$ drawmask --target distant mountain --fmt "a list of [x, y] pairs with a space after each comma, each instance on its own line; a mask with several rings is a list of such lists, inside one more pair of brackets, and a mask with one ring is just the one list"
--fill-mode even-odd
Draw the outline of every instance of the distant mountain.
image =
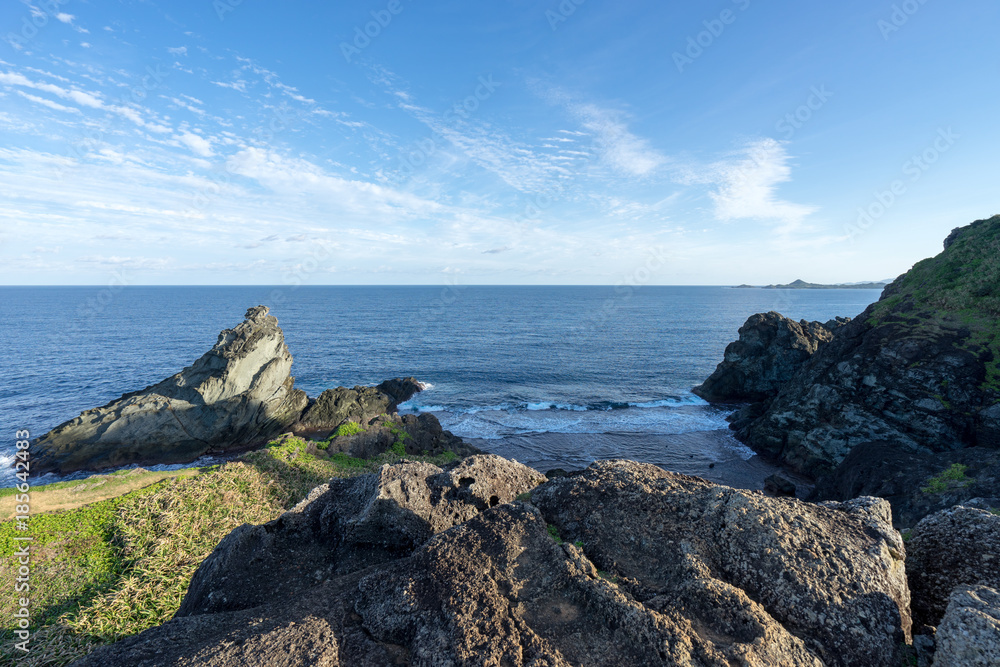
[[883, 289], [892, 280], [885, 280], [873, 282], [830, 284], [823, 284], [809, 283], [799, 279], [787, 284], [760, 286], [755, 286], [744, 284], [735, 287], [738, 288], [777, 289]]

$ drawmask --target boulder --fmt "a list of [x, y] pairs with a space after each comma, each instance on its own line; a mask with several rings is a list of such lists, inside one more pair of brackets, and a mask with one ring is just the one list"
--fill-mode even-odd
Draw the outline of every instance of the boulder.
[[[872, 498], [817, 505], [716, 485], [700, 479], [667, 472], [651, 465], [624, 461], [597, 462], [578, 476], [553, 480], [533, 491], [532, 500], [548, 522], [558, 526], [564, 540], [582, 543], [584, 552], [596, 567], [617, 578], [620, 587], [646, 607], [684, 616], [718, 647], [727, 645], [726, 656], [735, 662], [751, 659], [740, 653], [760, 638], [775, 636], [795, 637], [826, 665], [899, 665], [901, 643], [910, 636], [909, 595], [904, 568], [905, 549], [900, 535], [891, 526], [888, 502]], [[803, 664], [790, 659], [769, 661], [758, 655], [756, 664]]]
[[403, 447], [403, 453], [416, 456], [436, 456], [449, 452], [463, 457], [483, 453], [482, 451], [442, 428], [437, 418], [431, 412], [417, 415], [381, 415], [371, 420], [363, 431], [354, 434], [334, 436], [328, 439], [325, 450], [311, 444], [309, 453], [315, 456], [329, 456], [336, 453], [345, 453], [357, 458], [372, 458], [387, 452], [400, 442]]
[[379, 472], [348, 479], [335, 479], [313, 491], [306, 500], [276, 520], [262, 526], [243, 525], [228, 535], [197, 570], [177, 616], [184, 616], [252, 608], [279, 595], [290, 595], [311, 587], [324, 580], [407, 555], [433, 535], [466, 520], [491, 507], [508, 502], [544, 481], [544, 476], [524, 465], [492, 455], [479, 455], [466, 458], [447, 471], [428, 463], [408, 462], [382, 466]]
[[396, 414], [399, 404], [408, 400], [424, 387], [414, 377], [388, 380], [375, 387], [356, 386], [351, 389], [340, 387], [325, 390], [309, 405], [293, 428], [296, 433], [312, 433], [322, 431], [331, 431], [347, 421], [353, 421], [365, 426], [380, 416]]
[[960, 586], [951, 594], [945, 614], [936, 634], [936, 650], [933, 664], [938, 667], [951, 667], [960, 665], [964, 667], [1000, 667], [1000, 593], [997, 589], [983, 586]]
[[911, 591], [913, 618], [915, 625], [938, 626], [948, 606], [950, 597], [955, 589], [961, 586], [980, 585], [1000, 589], [1000, 516], [984, 509], [957, 506], [928, 516], [917, 524], [907, 545], [908, 555], [906, 566]]
[[785, 475], [781, 473], [775, 473], [764, 479], [764, 490], [772, 495], [794, 497], [796, 494], [796, 486], [794, 482]]
[[150, 464], [186, 462], [206, 453], [241, 447], [267, 438], [296, 421], [308, 402], [304, 392], [294, 389], [290, 372], [292, 360], [276, 318], [269, 315], [265, 306], [250, 308], [241, 324], [221, 332], [215, 346], [193, 364], [172, 377], [139, 391], [128, 393], [102, 407], [90, 410], [60, 425], [41, 438], [32, 446], [32, 472], [67, 472], [83, 469], [95, 470], [134, 463]]
[[752, 315], [739, 330], [739, 339], [726, 347], [723, 360], [712, 375], [701, 385], [693, 389], [694, 393], [711, 402], [736, 402], [759, 401], [775, 396], [778, 390], [819, 347], [832, 339], [834, 329], [849, 321], [841, 317], [824, 324], [803, 320], [797, 323], [773, 311], [768, 313]]
[[723, 487], [642, 464], [618, 461], [597, 464], [577, 475], [550, 480], [523, 497], [543, 477], [517, 463], [480, 455], [444, 471], [405, 461], [356, 480], [333, 480], [275, 523], [235, 530], [200, 567], [179, 613], [168, 623], [100, 649], [74, 664], [80, 667], [116, 664], [142, 666], [192, 664], [223, 666], [388, 665], [680, 665], [898, 665], [908, 624], [902, 541], [889, 524], [886, 503], [875, 499], [820, 506]]

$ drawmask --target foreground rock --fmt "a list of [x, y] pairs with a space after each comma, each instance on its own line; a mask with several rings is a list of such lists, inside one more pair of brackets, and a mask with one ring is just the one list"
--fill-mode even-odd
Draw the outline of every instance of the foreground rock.
[[292, 360], [276, 318], [269, 315], [265, 306], [248, 309], [244, 323], [221, 332], [215, 346], [193, 364], [171, 378], [84, 413], [52, 430], [32, 446], [32, 472], [67, 472], [83, 469], [99, 469], [135, 463], [150, 464], [189, 461], [208, 452], [243, 446], [275, 434], [294, 422], [308, 403], [304, 392], [294, 389], [290, 372]]
[[778, 665], [897, 665], [909, 627], [902, 541], [889, 524], [886, 503], [873, 499], [819, 506], [723, 487], [642, 464], [620, 461], [596, 464], [579, 475], [551, 480], [532, 491], [532, 503], [508, 501], [543, 478], [518, 464], [493, 457], [471, 457], [448, 471], [410, 462], [385, 467], [377, 474], [318, 488], [300, 507], [267, 526], [238, 528], [201, 566], [177, 617], [163, 625], [94, 652], [76, 665], [391, 665]]
[[449, 452], [459, 456], [467, 456], [483, 452], [442, 428], [434, 414], [425, 413], [417, 415], [412, 414], [375, 417], [360, 432], [348, 435], [336, 435], [327, 440], [325, 449], [314, 446], [307, 451], [314, 456], [327, 457], [339, 453], [345, 453], [357, 458], [372, 458], [395, 448], [402, 454], [418, 456], [435, 456]]
[[694, 388], [694, 393], [711, 402], [746, 402], [761, 401], [775, 396], [778, 390], [821, 345], [833, 339], [833, 330], [850, 321], [842, 318], [824, 324], [803, 320], [797, 323], [773, 311], [763, 314], [752, 315], [739, 330], [739, 339], [726, 347], [724, 360], [702, 385]]
[[1000, 589], [1000, 516], [983, 509], [959, 506], [927, 516], [914, 528], [908, 546], [907, 570], [911, 591], [914, 626], [937, 626], [945, 612], [952, 594], [959, 586], [982, 585]]
[[471, 456], [446, 472], [430, 463], [406, 462], [382, 468], [379, 473], [348, 479], [336, 479], [314, 490], [308, 499], [276, 520], [263, 526], [243, 526], [230, 533], [203, 563], [195, 575], [177, 616], [247, 609], [284, 595], [293, 595], [321, 581], [406, 556], [433, 535], [465, 521], [494, 506], [508, 502], [544, 481], [543, 475], [521, 464], [491, 455]]
[[960, 665], [964, 667], [1000, 667], [1000, 593], [997, 589], [981, 586], [964, 586], [957, 589], [950, 598], [946, 612], [937, 633], [937, 647], [933, 665], [940, 667], [951, 667]]

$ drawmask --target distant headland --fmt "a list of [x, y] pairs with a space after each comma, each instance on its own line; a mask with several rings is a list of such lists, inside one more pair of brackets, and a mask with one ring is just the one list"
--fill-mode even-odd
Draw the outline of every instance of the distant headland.
[[743, 284], [734, 287], [745, 289], [751, 288], [760, 289], [883, 289], [892, 280], [885, 280], [874, 282], [832, 284], [819, 284], [806, 282], [800, 279], [787, 284], [775, 284], [764, 286], [758, 286]]

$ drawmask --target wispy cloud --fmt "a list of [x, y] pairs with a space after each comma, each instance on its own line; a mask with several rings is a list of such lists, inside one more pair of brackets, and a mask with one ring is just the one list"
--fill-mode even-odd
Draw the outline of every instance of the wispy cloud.
[[602, 159], [616, 171], [630, 176], [648, 176], [667, 161], [664, 156], [650, 146], [648, 141], [632, 133], [624, 119], [623, 114], [588, 103], [589, 104], [572, 104], [570, 108], [574, 115], [580, 119], [583, 128], [593, 133], [596, 146]]
[[777, 195], [778, 185], [791, 180], [790, 157], [786, 150], [786, 144], [771, 138], [763, 138], [750, 141], [724, 159], [703, 167], [688, 168], [682, 173], [681, 180], [688, 183], [707, 183], [715, 186], [710, 195], [714, 205], [714, 214], [720, 220], [755, 219], [776, 221], [784, 224], [780, 231], [790, 231], [798, 227], [807, 216], [816, 211], [816, 207], [784, 201]]

